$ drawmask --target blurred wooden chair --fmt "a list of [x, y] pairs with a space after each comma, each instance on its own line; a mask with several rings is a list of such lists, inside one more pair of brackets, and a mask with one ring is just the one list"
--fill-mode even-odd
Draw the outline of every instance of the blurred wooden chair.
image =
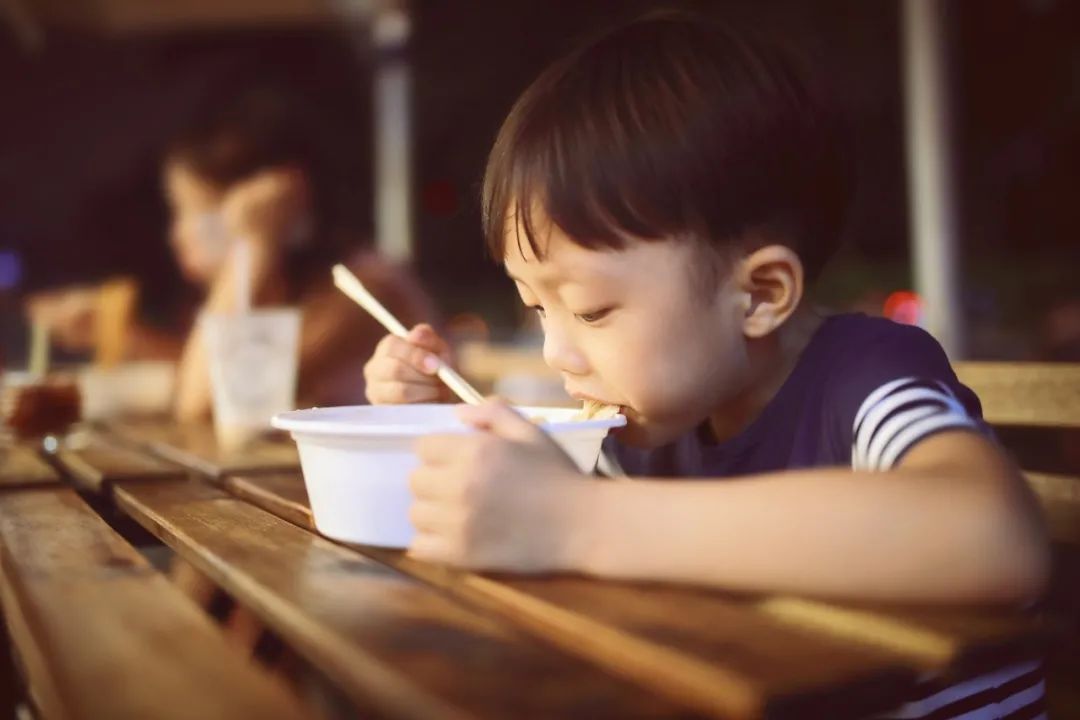
[[[1039, 469], [1025, 469], [1024, 474], [1042, 507], [1053, 542], [1053, 572], [1050, 585], [1042, 604], [1045, 611], [1062, 619], [1068, 630], [1047, 656], [1047, 707], [1049, 717], [1073, 716], [1080, 704], [1080, 692], [1075, 681], [1080, 672], [1080, 503], [1080, 364], [1034, 363], [961, 362], [954, 365], [958, 378], [980, 396], [985, 419], [1000, 432], [1006, 446], [1015, 451], [1022, 466], [1038, 464]], [[1032, 435], [1050, 435], [1051, 443], [1030, 442]], [[1024, 433], [1013, 443], [1012, 431], [1018, 428]]]
[[[1029, 428], [1056, 434], [1066, 451], [1069, 444], [1080, 444], [1080, 364], [1038, 363], [961, 362], [954, 365], [958, 378], [980, 397], [985, 420], [997, 428]], [[1080, 548], [1080, 476], [1074, 475], [1076, 468], [1072, 466], [1061, 473], [1025, 469], [1025, 475], [1043, 508], [1053, 540]]]

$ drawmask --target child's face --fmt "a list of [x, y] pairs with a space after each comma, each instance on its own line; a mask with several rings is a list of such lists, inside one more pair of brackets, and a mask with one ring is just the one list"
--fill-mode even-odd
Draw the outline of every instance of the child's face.
[[523, 240], [520, 253], [512, 229], [508, 237], [505, 269], [515, 282], [523, 302], [539, 311], [545, 335], [544, 356], [546, 363], [561, 373], [568, 393], [578, 399], [593, 399], [622, 407], [630, 423], [621, 438], [634, 445], [653, 446], [667, 442], [699, 424], [745, 385], [747, 366], [742, 324], [745, 305], [730, 279], [722, 279], [717, 288], [705, 293], [693, 270], [703, 251], [684, 241], [633, 242], [624, 250], [589, 250], [573, 243], [553, 225], [540, 261]]

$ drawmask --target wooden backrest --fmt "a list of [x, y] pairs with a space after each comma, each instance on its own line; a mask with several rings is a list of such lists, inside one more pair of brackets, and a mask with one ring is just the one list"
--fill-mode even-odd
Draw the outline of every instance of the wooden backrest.
[[959, 380], [976, 392], [982, 403], [985, 420], [995, 425], [1080, 428], [1080, 364], [1041, 363], [960, 362], [953, 365]]
[[[1001, 427], [1023, 427], [1075, 431], [1080, 428], [1080, 364], [1046, 363], [961, 362], [954, 365], [958, 378], [978, 395], [983, 406], [984, 417], [990, 424]], [[1076, 468], [1063, 468], [1064, 473], [1024, 472], [1044, 510], [1053, 539], [1080, 546], [1080, 477], [1075, 476]], [[1076, 437], [1064, 436], [1057, 441], [1062, 445], [1079, 441]]]

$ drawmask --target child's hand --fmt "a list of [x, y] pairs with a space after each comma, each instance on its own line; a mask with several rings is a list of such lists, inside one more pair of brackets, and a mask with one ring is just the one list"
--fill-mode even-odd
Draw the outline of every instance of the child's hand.
[[287, 241], [290, 234], [296, 230], [297, 224], [311, 209], [310, 184], [305, 174], [296, 168], [283, 167], [266, 170], [230, 188], [222, 203], [221, 211], [229, 236], [233, 238], [246, 237], [262, 243], [280, 244]]
[[573, 462], [541, 429], [500, 401], [489, 401], [479, 406], [461, 406], [461, 419], [482, 432], [424, 437], [415, 446], [421, 462], [409, 480], [415, 500], [409, 515], [417, 531], [409, 553], [420, 559], [479, 569], [533, 572], [572, 570], [581, 560], [579, 542], [591, 519], [589, 498], [596, 483], [584, 477]]
[[450, 347], [428, 324], [420, 324], [411, 329], [406, 339], [387, 334], [379, 343], [372, 357], [365, 365], [366, 397], [373, 404], [396, 404], [449, 401], [452, 393], [436, 375], [439, 366], [438, 359], [450, 362]]

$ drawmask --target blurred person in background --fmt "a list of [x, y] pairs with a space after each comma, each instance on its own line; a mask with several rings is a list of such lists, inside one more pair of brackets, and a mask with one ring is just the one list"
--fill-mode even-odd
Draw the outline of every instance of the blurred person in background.
[[[364, 401], [363, 367], [383, 333], [377, 323], [333, 287], [329, 270], [334, 263], [343, 261], [386, 306], [409, 326], [431, 316], [431, 305], [409, 269], [390, 263], [365, 248], [366, 243], [341, 222], [341, 209], [320, 143], [324, 139], [302, 99], [275, 87], [256, 87], [237, 91], [234, 86], [224, 98], [213, 97], [166, 146], [162, 166], [163, 184], [170, 211], [169, 242], [181, 273], [200, 293], [199, 312], [231, 312], [237, 309], [236, 283], [241, 262], [237, 239], [247, 242], [252, 307], [290, 305], [301, 308], [302, 319], [297, 400], [299, 406], [347, 404]], [[126, 359], [178, 359], [175, 415], [182, 420], [198, 420], [210, 414], [211, 396], [208, 363], [201, 335], [191, 321], [171, 335], [133, 321], [126, 331]], [[27, 299], [26, 312], [31, 320], [48, 326], [53, 342], [69, 351], [92, 351], [100, 289], [92, 285], [38, 294]]]

